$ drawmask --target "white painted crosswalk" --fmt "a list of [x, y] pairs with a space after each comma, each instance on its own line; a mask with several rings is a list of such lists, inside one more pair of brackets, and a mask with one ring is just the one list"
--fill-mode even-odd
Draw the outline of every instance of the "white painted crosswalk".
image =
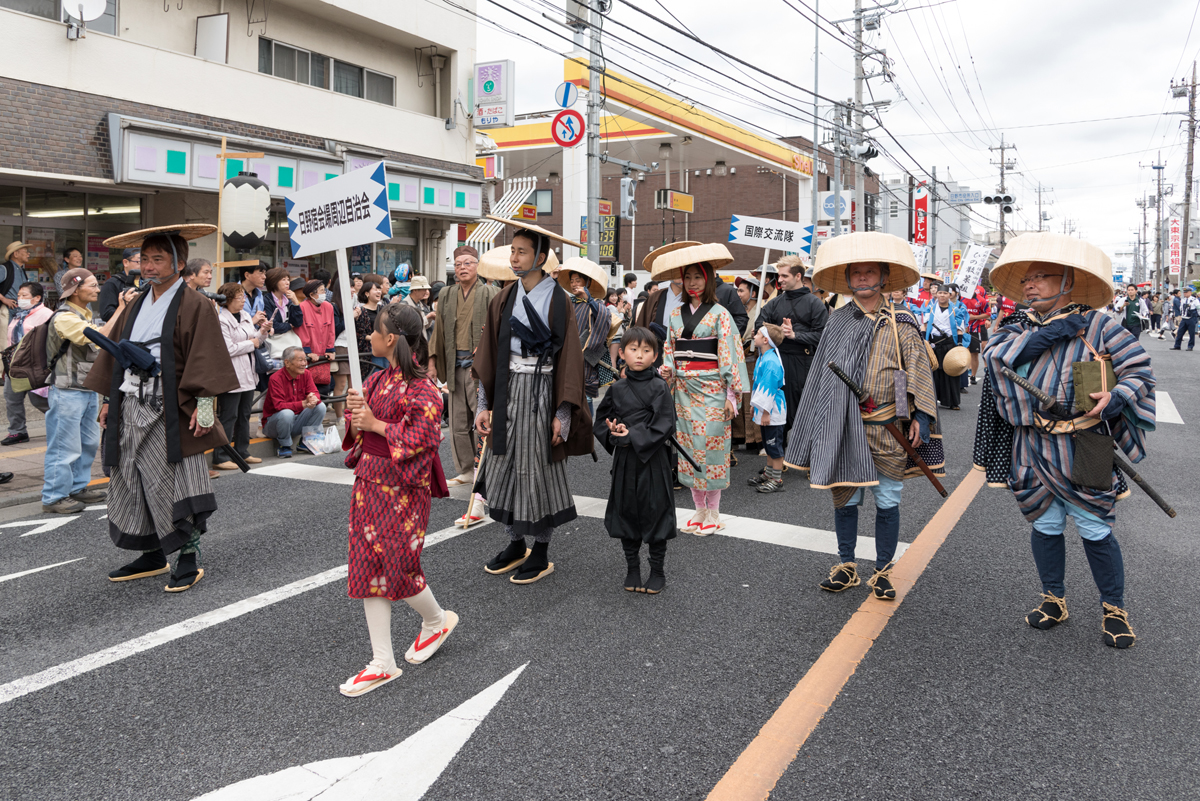
[[1155, 391], [1156, 409], [1156, 419], [1158, 423], [1179, 424], [1184, 424], [1184, 420], [1178, 411], [1168, 392], [1162, 391]]

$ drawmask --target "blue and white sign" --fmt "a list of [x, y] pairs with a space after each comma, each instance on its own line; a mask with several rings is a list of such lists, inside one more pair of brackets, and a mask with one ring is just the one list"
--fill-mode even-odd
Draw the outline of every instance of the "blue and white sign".
[[[821, 193], [820, 197], [821, 203], [821, 220], [833, 220], [837, 211], [839, 198], [838, 193], [830, 191]], [[853, 195], [852, 191], [844, 191], [840, 196], [840, 215], [843, 220], [851, 218], [852, 199]]]
[[807, 238], [811, 242], [811, 226], [804, 226], [802, 223], [736, 215], [732, 215], [728, 241], [732, 243], [796, 253], [802, 249]]
[[387, 182], [383, 161], [378, 161], [342, 176], [331, 179], [296, 193], [285, 199], [286, 212], [293, 259], [389, 239], [393, 236], [387, 193]]
[[564, 81], [556, 88], [554, 99], [559, 108], [573, 108], [578, 101], [579, 93], [578, 87], [573, 83]]
[[962, 190], [960, 191], [954, 191], [949, 194], [948, 202], [952, 204], [970, 204], [982, 202], [982, 191], [976, 191]]

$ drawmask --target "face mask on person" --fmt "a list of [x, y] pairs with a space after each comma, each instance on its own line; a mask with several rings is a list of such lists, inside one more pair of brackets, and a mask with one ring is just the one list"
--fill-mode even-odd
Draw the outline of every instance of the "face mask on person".
[[315, 295], [313, 299], [315, 304], [319, 305], [326, 300], [326, 293], [322, 292]]
[[19, 298], [17, 302], [20, 309], [26, 310], [32, 308], [33, 302], [31, 299]]

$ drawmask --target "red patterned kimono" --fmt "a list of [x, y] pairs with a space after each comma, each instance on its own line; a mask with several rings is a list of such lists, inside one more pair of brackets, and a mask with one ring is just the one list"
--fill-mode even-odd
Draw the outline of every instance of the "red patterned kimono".
[[[427, 586], [420, 561], [431, 505], [431, 477], [441, 438], [442, 396], [433, 383], [425, 378], [407, 384], [400, 370], [391, 368], [369, 375], [364, 386], [364, 399], [377, 419], [388, 422], [385, 437], [358, 431], [354, 439], [345, 438], [342, 449], [349, 451], [344, 464], [354, 469], [355, 480], [349, 517], [348, 572], [348, 593], [351, 598], [384, 597], [394, 601], [417, 595]], [[363, 440], [374, 437], [376, 446], [385, 446], [390, 456], [377, 455], [370, 450], [383, 450]], [[347, 410], [347, 434], [350, 414]]]

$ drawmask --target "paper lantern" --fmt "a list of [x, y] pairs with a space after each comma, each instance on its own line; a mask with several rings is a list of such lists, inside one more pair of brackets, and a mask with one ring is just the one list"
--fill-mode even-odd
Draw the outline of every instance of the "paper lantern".
[[221, 213], [224, 240], [236, 251], [245, 252], [253, 249], [266, 239], [271, 198], [268, 186], [252, 172], [240, 172], [237, 176], [227, 181], [222, 188], [221, 199]]

